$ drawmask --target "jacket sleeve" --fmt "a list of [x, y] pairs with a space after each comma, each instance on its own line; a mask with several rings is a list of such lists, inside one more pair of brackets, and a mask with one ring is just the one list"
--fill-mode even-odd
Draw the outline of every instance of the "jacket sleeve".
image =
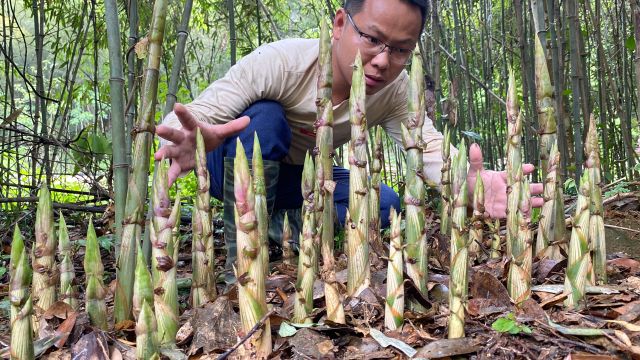
[[[251, 104], [262, 99], [282, 100], [283, 92], [288, 88], [285, 82], [287, 64], [279, 49], [270, 44], [268, 44], [257, 49], [250, 54], [244, 57], [235, 65], [229, 69], [225, 76], [215, 81], [208, 87], [192, 102], [186, 105], [187, 109], [200, 121], [215, 124], [223, 124], [236, 118]], [[172, 111], [163, 119], [163, 124], [179, 129], [180, 123]]]

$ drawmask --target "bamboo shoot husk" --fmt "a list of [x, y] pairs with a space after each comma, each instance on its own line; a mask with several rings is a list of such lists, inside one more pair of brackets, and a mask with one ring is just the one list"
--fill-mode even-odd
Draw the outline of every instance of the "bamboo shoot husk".
[[99, 329], [106, 330], [108, 326], [107, 321], [106, 305], [105, 301], [106, 291], [103, 281], [103, 276], [104, 268], [102, 263], [98, 241], [93, 225], [92, 219], [90, 219], [87, 234], [84, 262], [84, 267], [86, 279], [85, 306], [86, 312], [88, 313], [91, 324]]
[[178, 207], [174, 206], [172, 211], [169, 195], [168, 178], [168, 161], [163, 159], [158, 164], [156, 177], [153, 188], [153, 219], [152, 225], [155, 229], [151, 232], [152, 256], [152, 272], [154, 287], [154, 298], [153, 307], [155, 311], [159, 346], [170, 346], [175, 344], [175, 338], [178, 328], [178, 314], [177, 289], [175, 276], [171, 276], [175, 263], [173, 259], [174, 249], [173, 230], [176, 220]]
[[521, 191], [518, 212], [519, 227], [518, 238], [513, 242], [512, 254], [507, 283], [510, 295], [515, 303], [519, 304], [528, 299], [531, 294], [532, 249], [532, 233], [530, 228], [531, 216], [530, 186], [528, 181], [524, 180]]
[[403, 266], [403, 246], [402, 235], [400, 226], [401, 220], [401, 214], [396, 213], [395, 209], [391, 209], [391, 235], [388, 266], [387, 273], [387, 294], [385, 304], [385, 327], [389, 330], [395, 330], [401, 328], [404, 320], [404, 289]]
[[569, 294], [565, 302], [565, 306], [572, 308], [578, 308], [585, 295], [585, 287], [590, 282], [589, 279], [592, 269], [589, 245], [590, 198], [590, 190], [589, 172], [584, 172], [581, 178], [576, 206], [576, 214], [573, 220], [573, 225], [569, 247], [567, 267], [565, 278], [565, 292]]
[[464, 337], [465, 309], [468, 291], [468, 268], [469, 264], [468, 255], [468, 235], [466, 229], [466, 216], [468, 199], [467, 182], [467, 154], [465, 142], [463, 140], [458, 149], [458, 153], [453, 157], [451, 173], [453, 199], [452, 204], [453, 208], [451, 220], [452, 221], [451, 238], [451, 252], [449, 305], [450, 313], [448, 338], [457, 338]]
[[32, 270], [29, 265], [27, 254], [23, 239], [17, 224], [15, 224], [13, 238], [11, 245], [11, 249], [9, 270], [10, 280], [9, 285], [10, 319], [11, 340], [10, 341], [10, 360], [29, 360], [34, 359], [34, 352], [32, 322], [32, 301], [29, 292], [29, 285], [32, 280]]
[[46, 311], [56, 300], [56, 283], [58, 278], [55, 263], [55, 255], [57, 248], [57, 238], [55, 235], [52, 203], [49, 190], [45, 183], [39, 191], [39, 199], [36, 213], [35, 234], [35, 241], [32, 254], [33, 272], [32, 294], [34, 306], [42, 311]]
[[316, 147], [318, 151], [316, 161], [316, 180], [318, 188], [316, 205], [318, 229], [318, 234], [321, 240], [321, 250], [323, 265], [320, 274], [324, 284], [327, 313], [327, 319], [337, 323], [345, 323], [344, 311], [341, 297], [335, 275], [334, 244], [334, 208], [333, 193], [336, 185], [333, 179], [333, 119], [332, 86], [333, 80], [330, 26], [326, 20], [321, 20], [319, 59], [318, 64], [319, 70], [316, 101], [317, 109], [317, 119], [314, 125], [316, 129]]
[[483, 241], [484, 211], [484, 185], [479, 169], [476, 175], [476, 182], [474, 186], [473, 205], [473, 217], [471, 220], [471, 226], [469, 232], [469, 253], [472, 258], [476, 258], [480, 255], [481, 245]]
[[[263, 258], [261, 251], [263, 247], [258, 238], [257, 222], [264, 219], [256, 219], [255, 202], [255, 194], [247, 158], [242, 144], [238, 138], [236, 146], [236, 154], [234, 165], [235, 222], [237, 231], [237, 245], [238, 253], [236, 271], [236, 277], [238, 281], [238, 297], [242, 330], [246, 334], [257, 324], [267, 311], [266, 300], [265, 281], [266, 275], [264, 271]], [[259, 359], [265, 359], [271, 352], [272, 347], [271, 340], [270, 322], [266, 320], [263, 330], [255, 333], [241, 348], [240, 353], [243, 357]]]
[[72, 263], [73, 254], [66, 223], [62, 211], [59, 214], [58, 241], [58, 245], [61, 259], [59, 268], [60, 270], [60, 299], [71, 306], [75, 310], [77, 310], [79, 305], [78, 303], [76, 287], [74, 283], [75, 277], [75, 272], [73, 262]]
[[591, 186], [590, 193], [590, 210], [589, 233], [589, 240], [590, 248], [593, 249], [593, 268], [595, 275], [596, 284], [602, 285], [607, 283], [606, 254], [606, 247], [603, 214], [602, 189], [600, 167], [601, 169], [598, 139], [595, 118], [591, 113], [590, 125], [585, 144], [585, 151], [588, 157], [585, 165], [586, 170], [589, 174], [589, 182]]
[[295, 289], [294, 312], [293, 321], [300, 323], [311, 323], [309, 316], [313, 309], [313, 286], [316, 276], [314, 262], [317, 258], [314, 254], [316, 249], [314, 245], [314, 238], [316, 235], [316, 215], [314, 207], [315, 188], [314, 165], [311, 156], [307, 153], [303, 170], [302, 181], [303, 211], [302, 210], [303, 222], [303, 227], [299, 254], [298, 275]]
[[425, 117], [424, 78], [421, 55], [417, 47], [413, 55], [408, 90], [408, 115], [406, 124], [401, 124], [403, 139], [403, 143], [406, 153], [406, 185], [404, 197], [406, 215], [406, 233], [405, 262], [407, 266], [407, 274], [423, 297], [427, 297], [428, 260], [427, 243], [425, 227], [424, 196], [423, 151], [424, 146], [422, 136], [422, 129]]
[[520, 170], [522, 166], [521, 149], [522, 127], [523, 125], [522, 114], [519, 108], [516, 90], [515, 75], [512, 68], [510, 70], [507, 100], [507, 118], [508, 122], [507, 155], [507, 162], [506, 166], [508, 194], [507, 205], [507, 224], [506, 255], [511, 258], [513, 244], [517, 239], [519, 226], [517, 212], [519, 201], [519, 195], [521, 190], [522, 176]]
[[367, 169], [367, 124], [365, 106], [365, 85], [363, 69], [360, 53], [358, 52], [355, 59], [349, 106], [349, 111], [351, 127], [351, 140], [349, 144], [349, 163], [350, 167], [349, 188], [349, 203], [348, 216], [346, 224], [347, 242], [347, 293], [351, 296], [358, 296], [365, 288], [369, 287], [370, 281], [369, 247], [368, 238], [369, 230], [368, 226], [369, 180]]

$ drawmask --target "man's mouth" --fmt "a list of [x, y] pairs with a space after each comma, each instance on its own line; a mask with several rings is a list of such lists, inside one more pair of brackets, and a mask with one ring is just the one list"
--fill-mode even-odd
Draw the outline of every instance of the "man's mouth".
[[383, 83], [383, 79], [380, 77], [373, 76], [369, 75], [365, 75], [365, 81], [367, 86], [370, 87], [375, 87]]

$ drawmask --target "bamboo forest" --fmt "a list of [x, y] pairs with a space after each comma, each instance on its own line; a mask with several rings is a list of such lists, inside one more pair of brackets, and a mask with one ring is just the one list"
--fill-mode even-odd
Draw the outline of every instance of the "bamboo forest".
[[7, 359], [511, 359], [640, 359], [640, 0], [0, 0], [0, 337], [0, 357]]

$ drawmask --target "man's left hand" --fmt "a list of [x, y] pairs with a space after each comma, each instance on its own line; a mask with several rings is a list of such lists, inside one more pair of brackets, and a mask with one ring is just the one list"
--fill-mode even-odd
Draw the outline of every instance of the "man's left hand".
[[[469, 163], [470, 163], [467, 181], [470, 197], [472, 199], [476, 178], [477, 171], [479, 170], [484, 185], [485, 207], [485, 216], [492, 218], [506, 218], [507, 202], [507, 175], [505, 171], [484, 170], [482, 150], [478, 144], [472, 144], [469, 151]], [[537, 208], [541, 207], [545, 201], [540, 197], [533, 197], [543, 193], [543, 183], [530, 183], [531, 201], [532, 207]], [[523, 175], [530, 175], [535, 169], [532, 164], [523, 164]]]

